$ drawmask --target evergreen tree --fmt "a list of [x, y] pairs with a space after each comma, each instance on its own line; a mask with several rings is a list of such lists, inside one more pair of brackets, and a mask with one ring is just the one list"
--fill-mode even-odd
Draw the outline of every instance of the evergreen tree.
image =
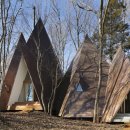
[[[127, 23], [125, 23], [125, 18], [126, 6], [122, 0], [110, 0], [108, 11], [105, 19], [104, 28], [104, 54], [112, 61], [114, 53], [115, 54], [117, 47], [121, 44], [122, 46], [126, 46], [124, 45], [128, 42], [129, 36], [128, 27], [129, 27]], [[98, 35], [97, 30], [93, 36], [94, 41], [98, 41], [97, 39]]]

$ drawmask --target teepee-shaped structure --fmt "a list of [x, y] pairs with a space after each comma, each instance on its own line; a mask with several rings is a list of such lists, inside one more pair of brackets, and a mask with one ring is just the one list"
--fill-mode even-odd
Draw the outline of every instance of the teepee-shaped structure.
[[[43, 101], [44, 103], [44, 109], [45, 109], [49, 112], [48, 108], [49, 109], [53, 109], [52, 111], [54, 112], [59, 111], [58, 108], [54, 108], [55, 106], [53, 105], [56, 100], [59, 100], [55, 98], [55, 94], [57, 91], [58, 82], [59, 82], [62, 77], [62, 73], [61, 71], [59, 62], [57, 57], [56, 56], [51, 43], [48, 35], [41, 19], [40, 18], [34, 29], [27, 43], [26, 48], [24, 45], [22, 50], [23, 50], [26, 61], [28, 63], [27, 65], [29, 69], [33, 76], [32, 78], [34, 79], [36, 84], [39, 83], [36, 81], [40, 80], [40, 84], [36, 86], [39, 86], [39, 88], [37, 92], [37, 96], [41, 101], [43, 106]], [[32, 55], [33, 59], [29, 59], [30, 56], [28, 55]], [[36, 71], [34, 74], [34, 67]], [[36, 68], [39, 66], [41, 68]], [[41, 78], [37, 79], [35, 79], [39, 77]], [[29, 50], [31, 51], [26, 51]], [[60, 89], [59, 87], [58, 89]]]
[[[16, 48], [11, 61], [6, 74], [4, 80], [1, 85], [2, 85], [2, 88], [0, 98], [0, 109], [2, 110], [6, 110], [8, 106], [10, 106], [14, 104], [15, 102], [22, 101], [26, 101], [26, 95], [25, 95], [28, 88], [24, 86], [27, 86], [31, 85], [31, 80], [28, 74], [28, 70], [22, 54], [21, 47], [21, 43], [25, 43], [25, 40], [22, 34], [21, 34]], [[23, 93], [24, 97], [22, 95]]]
[[[72, 73], [69, 73], [70, 78], [68, 78], [68, 85], [66, 82], [66, 88], [68, 89], [61, 108], [59, 115], [65, 117], [93, 117], [94, 107], [95, 98], [98, 82], [98, 66], [99, 56], [98, 51], [96, 47], [91, 41], [88, 37], [81, 46], [78, 51], [72, 63], [69, 71]], [[103, 78], [101, 90], [100, 94], [99, 109], [100, 115], [101, 115], [104, 105], [105, 93], [107, 78], [108, 70], [109, 66], [105, 59], [104, 59], [102, 64], [103, 66], [103, 72], [102, 76]]]
[[17, 46], [13, 56], [7, 72], [4, 80], [2, 84], [2, 87], [0, 99], [0, 109], [2, 110], [6, 110], [8, 106], [12, 105], [13, 103], [17, 102], [20, 96], [20, 93], [22, 90], [23, 83], [24, 79], [30, 79], [34, 89], [34, 99], [40, 102], [42, 108], [47, 110], [49, 106], [50, 107], [52, 111], [59, 111], [59, 108], [53, 107], [53, 104], [59, 99], [55, 98], [55, 93], [59, 93], [61, 91], [57, 91], [56, 85], [57, 85], [62, 75], [62, 74], [58, 60], [55, 54], [52, 46], [48, 36], [41, 19], [39, 19], [26, 45], [23, 35], [21, 35]]

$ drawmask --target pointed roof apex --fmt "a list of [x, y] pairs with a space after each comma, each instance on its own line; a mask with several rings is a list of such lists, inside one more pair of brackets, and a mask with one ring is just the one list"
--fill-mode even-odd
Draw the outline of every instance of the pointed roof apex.
[[19, 38], [20, 39], [25, 39], [23, 33], [21, 31]]
[[40, 27], [44, 26], [44, 25], [41, 18], [39, 18], [34, 28]]
[[41, 16], [40, 18], [39, 16], [38, 22], [42, 22]]
[[91, 39], [89, 38], [88, 34], [86, 34], [85, 39], [84, 41], [87, 42], [92, 43]]
[[26, 43], [26, 41], [24, 37], [23, 33], [20, 33], [20, 34], [19, 38], [18, 43], [23, 43], [21, 44]]

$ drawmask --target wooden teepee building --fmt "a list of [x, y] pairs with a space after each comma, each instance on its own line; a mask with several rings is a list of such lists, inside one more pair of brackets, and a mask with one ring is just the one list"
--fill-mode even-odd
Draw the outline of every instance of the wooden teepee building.
[[[60, 90], [60, 87], [58, 91], [57, 90], [57, 85], [60, 80], [62, 77], [62, 72], [60, 68], [59, 62], [56, 56], [54, 51], [47, 33], [45, 29], [41, 19], [39, 19], [27, 43], [26, 42], [22, 34], [21, 35], [10, 64], [5, 77], [4, 80], [1, 85], [2, 87], [0, 98], [0, 109], [2, 110], [6, 110], [8, 106], [10, 106], [16, 102], [21, 101], [21, 100], [25, 95], [24, 91], [22, 94], [22, 89], [27, 78], [32, 85], [34, 90], [33, 97], [34, 95], [33, 99], [36, 101], [39, 101], [43, 109], [47, 111], [52, 110], [52, 112], [56, 112], [59, 111], [59, 108], [53, 107], [53, 104], [59, 99], [55, 98], [55, 93], [59, 94]], [[26, 100], [22, 100], [23, 103]], [[30, 85], [29, 83], [26, 85]]]
[[[73, 60], [71, 65], [67, 73], [68, 73], [68, 82], [66, 82], [66, 89], [67, 87], [66, 95], [63, 102], [59, 115], [65, 117], [83, 117], [87, 118], [89, 117], [93, 117], [94, 107], [94, 105], [96, 90], [98, 82], [98, 66], [99, 56], [98, 51], [95, 45], [91, 41], [88, 37], [87, 37], [84, 42], [79, 49], [74, 59]], [[105, 92], [108, 74], [109, 65], [108, 64], [105, 60], [104, 58], [102, 63], [103, 67], [103, 72], [102, 76], [103, 78], [101, 90], [100, 94], [99, 109], [100, 114], [101, 116], [102, 112], [104, 106]]]

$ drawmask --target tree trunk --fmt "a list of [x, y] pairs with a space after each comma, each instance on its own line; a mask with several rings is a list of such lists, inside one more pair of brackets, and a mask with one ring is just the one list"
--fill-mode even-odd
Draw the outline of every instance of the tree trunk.
[[103, 31], [102, 24], [103, 26], [102, 22], [103, 24], [102, 20], [103, 22], [103, 16], [102, 18], [103, 14], [103, 0], [99, 1], [101, 2], [100, 5], [100, 10], [99, 25], [99, 52], [100, 50], [99, 57], [99, 79], [96, 93], [95, 102], [94, 109], [94, 113], [93, 122], [99, 122], [99, 110], [98, 112], [99, 98], [100, 93], [102, 78], [102, 60], [103, 46]]

